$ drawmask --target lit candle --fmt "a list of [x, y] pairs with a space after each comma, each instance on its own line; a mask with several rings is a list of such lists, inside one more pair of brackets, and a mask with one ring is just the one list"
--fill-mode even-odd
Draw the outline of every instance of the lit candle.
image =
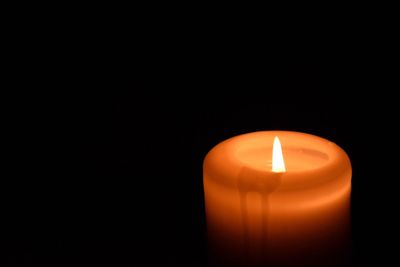
[[319, 137], [303, 133], [282, 131], [263, 131], [236, 136], [219, 144], [208, 153], [204, 162], [204, 184], [208, 238], [211, 249], [219, 259], [232, 267], [236, 264], [249, 266], [264, 263], [305, 265], [309, 266], [321, 264], [320, 260], [328, 256], [334, 256], [342, 250], [348, 236], [350, 195], [351, 187], [351, 165], [347, 154], [335, 144]]

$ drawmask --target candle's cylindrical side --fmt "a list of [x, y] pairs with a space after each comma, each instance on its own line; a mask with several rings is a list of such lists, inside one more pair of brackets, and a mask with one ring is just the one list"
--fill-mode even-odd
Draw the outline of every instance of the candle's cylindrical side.
[[[283, 266], [296, 262], [297, 266], [317, 266], [325, 259], [332, 256], [339, 260], [347, 250], [349, 231], [349, 213], [351, 185], [351, 165], [346, 153], [333, 143], [314, 136], [290, 132], [260, 132], [233, 138], [218, 145], [206, 156], [203, 167], [207, 228], [210, 249], [213, 256], [228, 266], [256, 265], [266, 262]], [[315, 151], [323, 144], [321, 153], [326, 159], [321, 166], [309, 169], [278, 174], [249, 165], [244, 161], [236, 158], [242, 142], [248, 145], [257, 146], [259, 141], [272, 139], [276, 134], [283, 140], [287, 139], [288, 146], [295, 147], [298, 138], [300, 155], [304, 153], [302, 149], [311, 146]], [[334, 262], [324, 262], [325, 267]]]

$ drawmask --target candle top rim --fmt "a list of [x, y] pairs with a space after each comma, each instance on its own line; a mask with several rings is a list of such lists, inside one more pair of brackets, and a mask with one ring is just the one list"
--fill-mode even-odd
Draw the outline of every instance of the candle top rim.
[[[208, 165], [211, 168], [204, 168], [206, 174], [207, 169], [211, 169], [211, 173], [218, 174], [215, 179], [222, 183], [236, 185], [240, 179], [241, 173], [246, 172], [246, 176], [255, 177], [262, 176], [266, 179], [279, 175], [281, 183], [279, 188], [286, 189], [291, 189], [318, 185], [328, 182], [345, 172], [351, 176], [351, 165], [348, 157], [344, 150], [334, 143], [321, 137], [306, 133], [290, 131], [258, 131], [244, 134], [233, 137], [222, 142], [215, 146], [207, 155], [204, 162], [204, 166]], [[267, 163], [267, 157], [264, 165], [263, 160], [256, 155], [271, 155], [267, 153], [272, 150], [272, 145], [275, 135], [281, 139], [284, 157], [289, 164], [286, 172], [282, 173], [274, 173]], [[290, 157], [303, 156], [310, 157], [313, 163], [299, 169], [292, 168], [290, 164], [291, 160]]]
[[[233, 155], [245, 165], [260, 171], [271, 172], [272, 170], [272, 158], [270, 157], [273, 146], [271, 142], [271, 138], [280, 137], [282, 143], [283, 157], [285, 162], [290, 162], [293, 158], [294, 154], [300, 155], [304, 158], [310, 156], [319, 160], [313, 164], [308, 166], [304, 166], [300, 169], [292, 168], [289, 165], [286, 172], [296, 173], [316, 170], [325, 166], [336, 159], [338, 155], [337, 150], [338, 146], [332, 142], [317, 136], [304, 133], [284, 131], [261, 131], [240, 135], [227, 140], [233, 143], [231, 145]], [[252, 163], [251, 161], [245, 161], [249, 154], [255, 154], [255, 152], [265, 152], [263, 153], [258, 153], [258, 159], [266, 162], [257, 165]]]

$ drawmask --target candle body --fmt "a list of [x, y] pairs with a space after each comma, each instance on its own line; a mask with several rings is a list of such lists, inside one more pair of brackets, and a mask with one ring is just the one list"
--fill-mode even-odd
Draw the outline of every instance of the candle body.
[[[216, 146], [206, 157], [204, 164], [204, 184], [206, 207], [207, 229], [211, 252], [220, 264], [225, 263], [230, 266], [255, 266], [267, 263], [283, 266], [289, 266], [294, 263], [298, 266], [318, 266], [326, 257], [335, 256], [347, 251], [349, 232], [349, 213], [351, 182], [351, 165], [346, 153], [333, 143], [315, 136], [295, 132], [268, 131], [248, 134], [232, 138]], [[276, 135], [281, 139], [287, 172], [275, 173], [271, 171], [272, 159], [271, 155], [273, 139]]]

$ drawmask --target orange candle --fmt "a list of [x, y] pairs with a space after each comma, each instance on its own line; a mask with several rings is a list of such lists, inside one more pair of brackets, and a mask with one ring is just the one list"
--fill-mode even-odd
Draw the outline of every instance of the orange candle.
[[352, 172], [350, 161], [346, 153], [338, 145], [319, 137], [303, 133], [283, 131], [263, 131], [241, 135], [227, 140], [214, 147], [206, 156], [203, 169], [207, 225], [209, 244], [213, 257], [221, 263], [225, 263], [230, 266], [249, 266], [266, 263], [285, 265], [307, 266], [318, 265], [328, 257], [334, 257], [346, 250], [344, 246], [348, 243], [349, 231], [349, 210]]

